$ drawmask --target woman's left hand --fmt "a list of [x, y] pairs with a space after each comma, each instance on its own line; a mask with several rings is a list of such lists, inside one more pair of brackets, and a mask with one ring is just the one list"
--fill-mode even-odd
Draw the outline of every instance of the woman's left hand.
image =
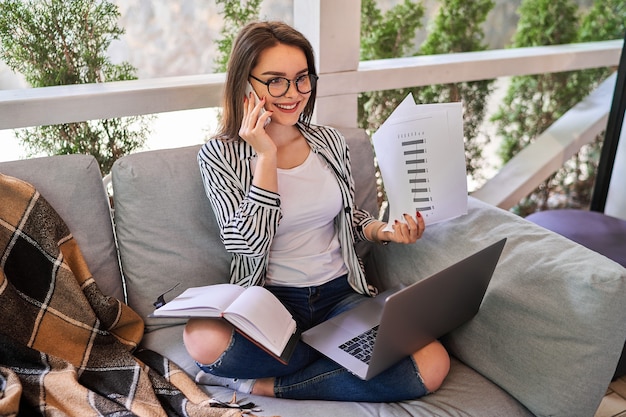
[[404, 214], [404, 218], [406, 222], [396, 221], [392, 224], [393, 231], [380, 231], [381, 237], [380, 235], [381, 240], [407, 244], [416, 242], [423, 235], [425, 228], [425, 223], [423, 218], [419, 212], [417, 212], [415, 218], [408, 214]]

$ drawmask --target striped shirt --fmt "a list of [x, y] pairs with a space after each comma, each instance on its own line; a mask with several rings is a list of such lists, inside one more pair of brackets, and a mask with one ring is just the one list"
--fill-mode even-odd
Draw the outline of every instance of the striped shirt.
[[[211, 204], [220, 229], [220, 236], [226, 248], [233, 256], [231, 264], [231, 282], [244, 286], [263, 285], [272, 241], [281, 219], [280, 195], [252, 185], [252, 171], [250, 161], [255, 155], [253, 148], [243, 140], [231, 141], [212, 139], [203, 145], [198, 155], [198, 161], [205, 190]], [[313, 152], [321, 156], [330, 167], [339, 184], [344, 208], [335, 219], [343, 259], [348, 270], [348, 281], [357, 292], [375, 296], [376, 290], [366, 282], [363, 265], [354, 248], [355, 241], [366, 240], [364, 229], [375, 220], [370, 214], [354, 206], [354, 183], [351, 170], [349, 152], [345, 139], [336, 129], [315, 125], [306, 126], [298, 124], [300, 130]]]

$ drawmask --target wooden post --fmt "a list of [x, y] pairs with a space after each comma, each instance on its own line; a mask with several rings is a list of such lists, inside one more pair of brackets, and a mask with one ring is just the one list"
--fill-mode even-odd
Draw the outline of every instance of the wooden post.
[[[319, 82], [323, 83], [325, 74], [337, 73], [357, 70], [360, 58], [360, 0], [294, 0], [294, 26], [308, 38], [316, 52], [316, 66], [320, 78]], [[349, 94], [335, 95], [331, 92], [324, 96], [317, 94], [316, 109], [313, 119], [315, 123], [340, 127], [357, 127], [358, 107], [357, 94]]]

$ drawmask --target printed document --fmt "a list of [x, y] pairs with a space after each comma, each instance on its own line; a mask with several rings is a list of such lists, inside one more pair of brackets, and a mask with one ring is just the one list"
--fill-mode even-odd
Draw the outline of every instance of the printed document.
[[389, 206], [389, 231], [394, 220], [405, 222], [404, 213], [415, 216], [416, 210], [420, 212], [427, 225], [450, 219], [467, 213], [467, 182], [463, 134], [462, 103], [424, 104], [416, 105], [410, 93], [373, 135], [373, 143]]

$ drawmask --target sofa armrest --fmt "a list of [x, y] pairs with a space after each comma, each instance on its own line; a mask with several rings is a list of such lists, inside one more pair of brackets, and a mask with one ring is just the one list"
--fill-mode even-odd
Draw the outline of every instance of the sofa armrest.
[[609, 384], [626, 337], [626, 329], [623, 325], [626, 314], [626, 269], [598, 254], [503, 210], [488, 205], [470, 197], [468, 214], [459, 218], [427, 227], [425, 234], [416, 244], [379, 246], [373, 252], [373, 260], [378, 278], [383, 286], [390, 287], [399, 283], [408, 284], [429, 276], [503, 237], [509, 237], [479, 312], [472, 320], [444, 337], [443, 341], [452, 354], [500, 386], [537, 415], [566, 416], [588, 416], [594, 414]]

